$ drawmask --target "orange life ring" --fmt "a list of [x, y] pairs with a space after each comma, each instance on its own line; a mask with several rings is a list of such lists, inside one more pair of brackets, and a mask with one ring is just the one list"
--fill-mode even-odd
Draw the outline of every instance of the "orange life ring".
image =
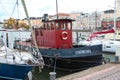
[[61, 36], [63, 40], [67, 40], [68, 37], [68, 33], [65, 31], [63, 31], [61, 35]]

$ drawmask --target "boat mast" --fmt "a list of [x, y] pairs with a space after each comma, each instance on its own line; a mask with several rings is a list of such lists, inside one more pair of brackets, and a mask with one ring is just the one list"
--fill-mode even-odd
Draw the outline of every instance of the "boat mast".
[[56, 0], [56, 8], [57, 20], [58, 18], [58, 1]]
[[114, 42], [116, 39], [116, 0], [115, 0], [114, 7]]
[[[29, 26], [32, 27], [31, 25], [29, 16], [27, 10], [25, 3], [25, 1], [23, 0], [21, 0], [22, 2], [23, 7], [26, 15]], [[33, 29], [32, 31], [32, 35], [35, 46], [37, 50], [38, 55], [41, 57], [42, 60], [42, 56], [40, 52], [39, 53], [38, 45], [37, 45], [34, 33]]]
[[[93, 29], [96, 29], [97, 27], [97, 11], [96, 9], [95, 16], [95, 28]], [[94, 31], [95, 31], [96, 30], [94, 30]]]

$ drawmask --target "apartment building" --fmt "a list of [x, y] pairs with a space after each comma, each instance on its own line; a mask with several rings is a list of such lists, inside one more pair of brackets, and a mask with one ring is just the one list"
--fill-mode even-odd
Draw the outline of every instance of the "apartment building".
[[[42, 24], [42, 17], [30, 17], [31, 26], [40, 27]], [[27, 25], [28, 23], [28, 22], [26, 18], [25, 17], [24, 21]]]

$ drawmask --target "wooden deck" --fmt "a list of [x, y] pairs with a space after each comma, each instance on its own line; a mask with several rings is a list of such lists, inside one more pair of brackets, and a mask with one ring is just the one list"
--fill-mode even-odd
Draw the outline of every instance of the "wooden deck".
[[120, 80], [120, 64], [110, 63], [106, 63], [108, 64], [105, 64], [98, 66], [90, 68], [86, 70], [82, 71], [72, 74], [59, 78], [55, 79], [58, 80]]

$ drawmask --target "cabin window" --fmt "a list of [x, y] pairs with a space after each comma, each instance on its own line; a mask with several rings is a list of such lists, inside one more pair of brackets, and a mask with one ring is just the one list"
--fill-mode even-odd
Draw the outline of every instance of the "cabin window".
[[45, 23], [43, 26], [44, 30], [45, 28]]
[[56, 24], [56, 29], [60, 29], [60, 23], [58, 21]]
[[66, 28], [66, 24], [64, 23], [62, 23], [62, 30], [65, 30]]
[[52, 21], [51, 26], [52, 31], [54, 28], [54, 23]]
[[71, 28], [71, 24], [72, 23], [68, 22], [68, 27], [69, 31]]
[[47, 29], [50, 30], [50, 24], [48, 22], [47, 27]]
[[120, 33], [117, 34], [120, 35]]
[[47, 24], [44, 24], [45, 31], [47, 28]]
[[40, 29], [40, 35], [43, 36], [43, 33]]
[[106, 46], [106, 48], [112, 48], [110, 46]]

